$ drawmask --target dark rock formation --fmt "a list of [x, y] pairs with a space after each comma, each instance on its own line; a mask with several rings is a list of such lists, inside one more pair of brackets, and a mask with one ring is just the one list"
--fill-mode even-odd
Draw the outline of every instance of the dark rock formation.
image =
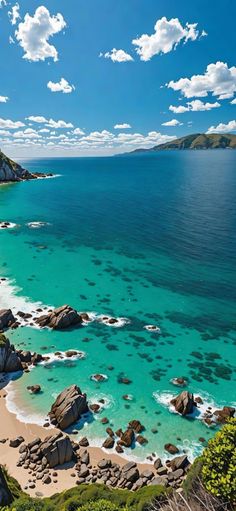
[[131, 429], [127, 429], [121, 436], [119, 442], [118, 440], [118, 445], [120, 445], [126, 447], [131, 447], [132, 444], [135, 438], [134, 431]]
[[0, 372], [7, 372], [5, 373], [18, 371], [23, 369], [22, 366], [21, 361], [19, 357], [17, 352], [15, 350], [14, 346], [10, 345], [10, 343], [8, 339], [2, 334], [0, 334]]
[[84, 395], [77, 385], [72, 385], [61, 392], [52, 406], [49, 415], [51, 422], [62, 430], [64, 430], [79, 420], [82, 414], [88, 412], [88, 408], [87, 397], [85, 393]]
[[193, 412], [194, 408], [194, 398], [193, 394], [192, 394], [187, 391], [184, 391], [175, 398], [171, 400], [171, 404], [174, 405], [176, 411], [182, 415], [184, 416]]
[[224, 406], [223, 409], [214, 411], [214, 415], [219, 423], [224, 424], [229, 418], [234, 417], [235, 412], [235, 408], [227, 406]]
[[170, 443], [166, 443], [164, 447], [166, 451], [167, 451], [171, 454], [175, 454], [179, 453], [179, 449], [174, 445]]
[[7, 506], [13, 501], [13, 498], [9, 488], [8, 487], [2, 468], [0, 466], [0, 507]]
[[37, 324], [41, 327], [45, 327], [46, 326], [50, 328], [60, 330], [68, 328], [72, 326], [77, 326], [82, 323], [82, 318], [78, 312], [74, 309], [68, 305], [65, 305], [55, 309], [51, 312], [45, 315], [39, 317], [35, 320]]
[[12, 309], [1, 309], [0, 312], [0, 330], [3, 330], [7, 328], [12, 325], [16, 321], [11, 310]]
[[20, 449], [21, 453], [17, 466], [24, 466], [25, 469], [32, 465], [36, 471], [44, 476], [43, 470], [47, 467], [51, 468], [71, 461], [75, 456], [75, 455], [72, 443], [69, 437], [65, 436], [61, 433], [56, 434], [58, 435], [53, 435], [46, 437], [42, 442], [40, 438], [37, 438], [29, 444], [24, 444], [24, 449]]

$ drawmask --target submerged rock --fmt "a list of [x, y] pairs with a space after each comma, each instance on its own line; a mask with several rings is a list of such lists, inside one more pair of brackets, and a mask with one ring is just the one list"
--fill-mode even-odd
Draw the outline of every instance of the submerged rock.
[[45, 327], [46, 326], [50, 328], [59, 330], [69, 328], [69, 327], [78, 325], [82, 323], [82, 318], [78, 312], [74, 309], [68, 305], [65, 305], [55, 309], [47, 314], [39, 317], [35, 320], [37, 324], [41, 327]]
[[71, 386], [63, 390], [58, 396], [51, 408], [51, 410], [48, 415], [49, 415], [51, 422], [62, 430], [64, 430], [74, 423], [78, 421], [83, 413], [88, 412], [88, 408], [87, 397], [85, 393], [84, 395], [77, 385], [71, 385]]
[[174, 405], [176, 411], [182, 415], [185, 416], [185, 415], [193, 413], [194, 409], [194, 398], [193, 394], [188, 392], [189, 391], [184, 391], [175, 398], [171, 400], [171, 404]]

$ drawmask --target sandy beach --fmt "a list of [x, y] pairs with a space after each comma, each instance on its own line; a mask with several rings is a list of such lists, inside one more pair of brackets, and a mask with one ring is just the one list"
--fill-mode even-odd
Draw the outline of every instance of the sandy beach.
[[[16, 464], [19, 458], [19, 448], [13, 448], [9, 446], [9, 440], [19, 436], [24, 437], [26, 444], [32, 441], [37, 437], [44, 439], [46, 436], [58, 433], [56, 428], [48, 430], [40, 426], [21, 422], [17, 419], [15, 415], [7, 410], [5, 399], [7, 393], [6, 388], [0, 391], [0, 414], [1, 420], [0, 439], [0, 454], [1, 464], [5, 465], [10, 475], [14, 477], [19, 483], [23, 490], [29, 480], [34, 477], [28, 471], [21, 467], [17, 467]], [[24, 490], [33, 497], [38, 496], [42, 494], [41, 496], [48, 497], [54, 494], [74, 487], [76, 479], [72, 474], [76, 474], [74, 468], [74, 463], [70, 463], [59, 467], [55, 467], [51, 472], [57, 471], [57, 483], [52, 482], [49, 485], [43, 484], [41, 480], [35, 482], [35, 488]], [[122, 467], [128, 461], [117, 455], [110, 453], [105, 453], [101, 448], [89, 447], [86, 449], [90, 454], [91, 464], [94, 468], [102, 458], [110, 459]], [[138, 464], [138, 467], [142, 470], [150, 468], [149, 464]], [[80, 452], [83, 453], [85, 449], [80, 448]], [[5, 443], [1, 442], [2, 439], [6, 439]]]

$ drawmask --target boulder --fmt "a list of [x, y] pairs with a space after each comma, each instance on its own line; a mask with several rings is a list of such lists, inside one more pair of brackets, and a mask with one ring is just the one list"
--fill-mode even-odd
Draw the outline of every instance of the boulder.
[[72, 326], [77, 326], [82, 323], [82, 318], [78, 312], [74, 309], [68, 305], [65, 305], [55, 309], [51, 312], [45, 315], [39, 317], [35, 320], [37, 324], [41, 327], [45, 327], [46, 326], [50, 328], [60, 330], [68, 328]]
[[46, 437], [44, 441], [39, 444], [37, 452], [39, 459], [43, 459], [45, 457], [48, 464], [50, 468], [52, 468], [58, 465], [62, 465], [65, 463], [69, 462], [73, 459], [74, 453], [71, 441], [69, 437], [65, 436], [61, 433], [56, 434], [58, 435], [53, 435]]
[[132, 444], [135, 438], [134, 432], [132, 429], [128, 429], [122, 434], [119, 441], [118, 442], [119, 445], [126, 447], [131, 447]]
[[114, 442], [115, 444], [114, 438], [110, 436], [109, 435], [105, 441], [104, 440], [103, 446], [104, 448], [109, 449], [113, 448], [114, 446]]
[[134, 483], [135, 482], [139, 479], [139, 472], [137, 466], [135, 462], [129, 462], [122, 467], [122, 476], [126, 481]]
[[41, 390], [41, 386], [37, 384], [36, 385], [28, 386], [27, 385], [27, 390], [29, 390], [32, 394], [36, 394], [40, 392]]
[[20, 437], [17, 437], [13, 439], [11, 439], [9, 443], [10, 447], [16, 448], [20, 446], [20, 443], [21, 445], [24, 441], [24, 438], [22, 436], [18, 436]]
[[189, 461], [187, 456], [185, 455], [181, 455], [183, 456], [178, 456], [171, 460], [170, 462], [170, 466], [173, 472], [179, 469], [184, 469], [189, 465]]
[[224, 424], [229, 418], [234, 417], [235, 412], [235, 408], [227, 406], [224, 406], [223, 409], [214, 411], [214, 415], [216, 416], [218, 422], [222, 424]]
[[188, 414], [191, 414], [194, 410], [194, 398], [193, 394], [188, 392], [189, 391], [183, 391], [175, 398], [171, 400], [171, 404], [174, 406], [176, 411], [180, 414], [184, 416]]
[[84, 395], [77, 385], [71, 385], [71, 386], [63, 390], [58, 396], [51, 408], [51, 410], [48, 414], [52, 423], [58, 427], [59, 429], [64, 430], [79, 420], [82, 414], [88, 412], [88, 408], [87, 397], [85, 393]]
[[7, 372], [5, 373], [20, 371], [18, 370], [22, 370], [22, 364], [17, 352], [15, 350], [14, 346], [10, 345], [10, 343], [8, 339], [2, 334], [0, 334], [0, 372]]
[[11, 310], [12, 309], [1, 309], [0, 312], [0, 330], [3, 330], [7, 328], [13, 324], [16, 321]]
[[170, 443], [166, 443], [164, 447], [166, 451], [167, 451], [171, 454], [175, 454], [179, 453], [179, 449], [174, 445]]
[[129, 428], [133, 429], [137, 434], [143, 432], [145, 428], [144, 427], [139, 420], [132, 420], [131, 422], [130, 420], [128, 427], [129, 425]]

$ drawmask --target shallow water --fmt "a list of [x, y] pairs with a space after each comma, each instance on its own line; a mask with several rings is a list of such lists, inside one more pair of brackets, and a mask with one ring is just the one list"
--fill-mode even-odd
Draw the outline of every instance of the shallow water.
[[[0, 255], [1, 275], [11, 279], [16, 288], [1, 286], [0, 305], [28, 309], [36, 308], [35, 302], [57, 306], [68, 303], [79, 310], [127, 318], [131, 321], [118, 329], [94, 321], [86, 327], [66, 332], [21, 328], [9, 334], [10, 339], [17, 345], [44, 353], [72, 349], [84, 351], [87, 356], [82, 360], [58, 362], [39, 366], [13, 383], [8, 401], [22, 419], [35, 420], [46, 415], [55, 396], [67, 385], [75, 382], [87, 393], [90, 402], [105, 397], [105, 408], [79, 432], [100, 445], [107, 434], [99, 419], [107, 415], [115, 429], [126, 426], [129, 420], [136, 418], [144, 423], [149, 444], [126, 452], [142, 459], [153, 451], [163, 455], [165, 442], [172, 442], [196, 455], [201, 449], [200, 437], [208, 438], [214, 433], [199, 420], [184, 419], [170, 412], [165, 405], [169, 395], [179, 391], [169, 382], [173, 377], [184, 376], [189, 379], [188, 389], [217, 405], [232, 404], [236, 400], [234, 364], [236, 336], [235, 303], [236, 293], [236, 236], [236, 153], [232, 151], [190, 152], [185, 151], [131, 157], [29, 160], [22, 163], [31, 171], [49, 171], [60, 174], [59, 178], [7, 185], [0, 188], [0, 220], [17, 223], [18, 228], [0, 231]], [[36, 383], [42, 386], [43, 393], [32, 397], [25, 388]], [[90, 380], [90, 376], [98, 372], [108, 375], [108, 380], [100, 384]], [[159, 325], [162, 335], [144, 330], [146, 324]], [[132, 380], [129, 386], [118, 382], [121, 375]], [[31, 222], [46, 222], [38, 228], [26, 225]], [[124, 394], [132, 394], [133, 401], [123, 400]]]

